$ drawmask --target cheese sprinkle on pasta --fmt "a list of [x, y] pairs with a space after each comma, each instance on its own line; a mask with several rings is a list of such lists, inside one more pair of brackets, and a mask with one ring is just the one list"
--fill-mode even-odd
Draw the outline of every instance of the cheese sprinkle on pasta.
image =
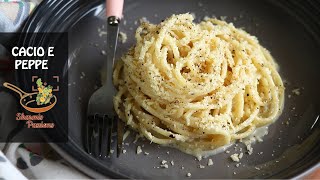
[[176, 147], [182, 151], [196, 156], [203, 155], [212, 150], [234, 142], [239, 139], [245, 138], [254, 132], [256, 128], [273, 123], [281, 113], [283, 105], [284, 89], [283, 83], [277, 70], [277, 66], [268, 50], [261, 46], [256, 37], [252, 36], [244, 31], [236, 28], [231, 24], [215, 19], [209, 19], [198, 24], [193, 23], [193, 16], [189, 14], [174, 15], [157, 25], [144, 22], [137, 28], [135, 35], [137, 43], [116, 64], [113, 76], [114, 85], [118, 88], [118, 92], [114, 99], [114, 107], [120, 118], [129, 126], [154, 143]]

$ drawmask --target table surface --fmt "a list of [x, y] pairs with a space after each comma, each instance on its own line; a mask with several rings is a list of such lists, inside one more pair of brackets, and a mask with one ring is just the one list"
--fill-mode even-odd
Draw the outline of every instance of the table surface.
[[317, 170], [306, 177], [305, 179], [320, 179], [320, 168], [317, 169]]

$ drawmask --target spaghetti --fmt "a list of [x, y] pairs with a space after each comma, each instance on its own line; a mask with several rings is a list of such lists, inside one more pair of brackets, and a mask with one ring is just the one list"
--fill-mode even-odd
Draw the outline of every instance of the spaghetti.
[[157, 25], [145, 22], [141, 24], [136, 31], [135, 37], [138, 42], [116, 64], [113, 75], [114, 85], [119, 89], [114, 101], [114, 107], [120, 118], [128, 125], [154, 143], [176, 147], [184, 152], [198, 156], [248, 136], [257, 128], [274, 122], [281, 113], [283, 104], [284, 90], [283, 83], [277, 69], [277, 65], [268, 51], [260, 45], [256, 37], [250, 35], [244, 31], [236, 28], [231, 24], [215, 19], [209, 19], [198, 24], [193, 23], [193, 17], [189, 14], [174, 15]]

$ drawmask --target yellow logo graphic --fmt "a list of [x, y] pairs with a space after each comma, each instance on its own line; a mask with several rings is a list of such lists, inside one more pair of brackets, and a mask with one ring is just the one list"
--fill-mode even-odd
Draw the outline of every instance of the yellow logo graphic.
[[54, 107], [57, 102], [57, 100], [56, 96], [52, 94], [52, 86], [45, 86], [42, 82], [40, 78], [36, 81], [38, 89], [38, 92], [31, 93], [27, 93], [22, 90], [16, 86], [12, 84], [5, 82], [3, 86], [12, 90], [16, 92], [20, 95], [20, 102], [21, 106], [27, 110], [27, 111], [35, 113], [42, 113], [48, 111]]

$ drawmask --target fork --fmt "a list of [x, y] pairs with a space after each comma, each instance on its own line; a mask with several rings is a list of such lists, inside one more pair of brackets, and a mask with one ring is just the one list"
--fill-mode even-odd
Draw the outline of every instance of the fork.
[[113, 67], [117, 43], [119, 29], [118, 25], [122, 16], [123, 2], [125, 0], [107, 0], [107, 23], [108, 21], [107, 30], [107, 56], [105, 65], [107, 73], [105, 84], [93, 93], [89, 100], [88, 104], [87, 115], [88, 119], [86, 125], [85, 141], [85, 145], [87, 152], [95, 157], [104, 158], [110, 155], [112, 136], [114, 123], [116, 124], [117, 144], [117, 157], [119, 157], [122, 148], [123, 130], [123, 126], [116, 114], [114, 110], [113, 102], [113, 98], [115, 93], [115, 89], [112, 82]]

